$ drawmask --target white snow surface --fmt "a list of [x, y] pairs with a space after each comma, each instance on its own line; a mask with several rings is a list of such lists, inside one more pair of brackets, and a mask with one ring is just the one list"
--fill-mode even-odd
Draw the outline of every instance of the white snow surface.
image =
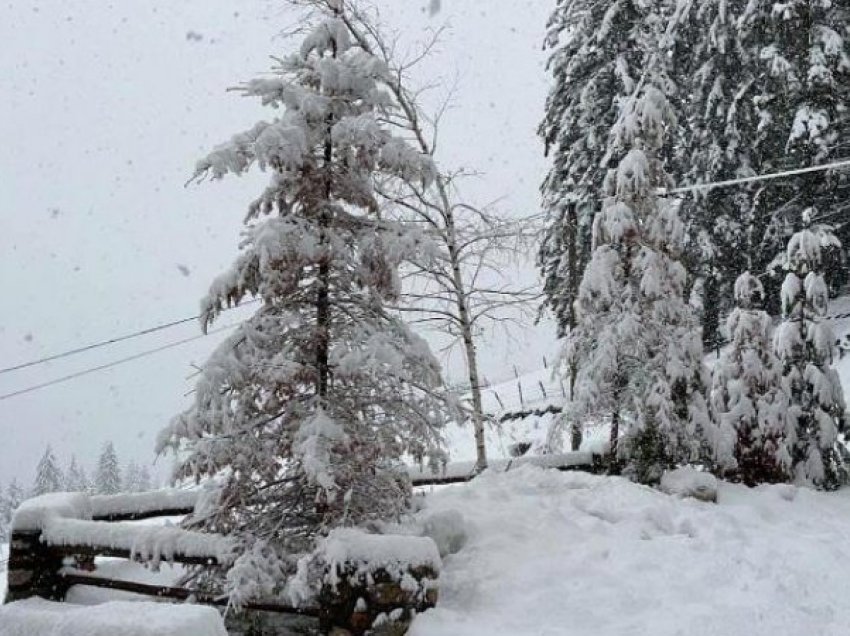
[[525, 466], [509, 473], [487, 472], [470, 483], [443, 488], [427, 496], [424, 515], [457, 510], [463, 515], [467, 539], [460, 551], [443, 558], [439, 605], [415, 619], [410, 636], [471, 636], [501, 634], [516, 636], [616, 636], [652, 634], [656, 636], [726, 636], [745, 633], [750, 636], [846, 635], [850, 618], [845, 581], [850, 565], [850, 490], [826, 493], [788, 486], [768, 486], [752, 489], [720, 482], [718, 504], [679, 498], [617, 478]]
[[115, 601], [95, 606], [80, 606], [69, 603], [59, 603], [38, 599], [28, 599], [0, 607], [0, 636], [227, 636], [221, 616], [215, 609], [194, 605], [170, 605], [158, 603], [134, 603]]

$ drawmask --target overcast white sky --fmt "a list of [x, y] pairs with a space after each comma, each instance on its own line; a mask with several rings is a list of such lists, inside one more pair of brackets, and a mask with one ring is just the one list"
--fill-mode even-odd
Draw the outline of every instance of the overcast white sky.
[[[245, 205], [266, 180], [263, 175], [183, 188], [196, 159], [212, 146], [267, 115], [258, 105], [224, 90], [269, 68], [268, 56], [286, 51], [293, 44], [276, 36], [294, 21], [281, 2], [266, 0], [137, 0], [108, 3], [101, 0], [29, 0], [0, 6], [0, 236], [0, 368], [194, 314], [209, 282], [233, 261]], [[502, 208], [522, 216], [539, 209], [537, 187], [546, 166], [534, 132], [541, 113], [547, 84], [541, 45], [550, 0], [442, 0], [442, 11], [429, 18], [430, 0], [377, 0], [388, 22], [414, 38], [424, 29], [449, 24], [441, 49], [420, 70], [422, 82], [458, 77], [459, 89], [443, 127], [441, 163], [480, 170], [483, 176], [466, 184], [468, 197], [481, 202], [504, 196]], [[190, 399], [192, 365], [201, 363], [217, 341], [214, 336], [145, 359], [0, 402], [0, 484], [16, 475], [28, 485], [44, 445], [50, 441], [63, 463], [74, 453], [90, 467], [106, 439], [114, 439], [121, 460], [152, 461], [155, 435]], [[0, 375], [0, 395], [197, 334], [197, 324], [190, 325], [24, 371]], [[554, 339], [548, 326], [516, 332], [516, 343], [498, 336], [482, 350], [486, 376], [495, 381], [511, 375], [513, 364], [527, 370], [539, 367], [542, 354], [552, 355]], [[450, 377], [463, 370], [457, 359], [448, 361]], [[235, 311], [220, 323], [239, 319]]]

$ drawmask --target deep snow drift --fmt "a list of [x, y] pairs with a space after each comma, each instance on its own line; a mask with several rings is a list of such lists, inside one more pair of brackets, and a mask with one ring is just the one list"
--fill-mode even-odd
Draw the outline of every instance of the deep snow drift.
[[486, 473], [469, 484], [447, 487], [426, 497], [428, 511], [458, 510], [464, 517], [468, 541], [458, 553], [443, 558], [439, 606], [416, 619], [411, 636], [556, 635], [584, 636], [673, 635], [692, 636], [846, 634], [850, 623], [850, 603], [847, 599], [846, 579], [850, 566], [850, 491], [821, 493], [785, 485], [753, 489], [721, 483], [718, 504], [675, 498], [621, 479], [524, 467], [507, 474]]

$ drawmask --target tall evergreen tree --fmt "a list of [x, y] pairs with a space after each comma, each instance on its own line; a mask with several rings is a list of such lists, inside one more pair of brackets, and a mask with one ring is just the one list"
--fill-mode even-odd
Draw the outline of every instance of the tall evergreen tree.
[[66, 472], [65, 479], [65, 486], [68, 491], [75, 492], [91, 492], [91, 484], [85, 470], [81, 465], [77, 463], [76, 457], [72, 456], [70, 464]]
[[828, 306], [828, 294], [823, 272], [823, 253], [826, 247], [835, 246], [837, 240], [828, 227], [812, 225], [813, 209], [803, 213], [804, 228], [791, 237], [784, 255], [784, 265], [787, 272], [781, 293], [783, 320], [776, 332], [775, 350], [783, 365], [783, 374], [790, 390], [791, 404], [788, 414], [796, 431], [790, 460], [794, 476], [798, 481], [826, 488], [836, 488], [845, 476], [846, 471], [838, 445], [838, 437], [845, 429], [845, 403], [841, 384], [836, 371], [832, 367], [836, 339], [825, 319]]
[[23, 489], [14, 477], [9, 484], [2, 499], [2, 507], [0, 507], [0, 533], [4, 533], [7, 539], [11, 532], [11, 523], [14, 512], [24, 499], [24, 494]]
[[99, 494], [115, 494], [120, 492], [122, 484], [121, 471], [116, 452], [112, 442], [108, 441], [104, 446], [103, 450], [99, 458], [94, 480], [94, 490]]
[[737, 279], [734, 289], [737, 306], [726, 322], [731, 343], [714, 366], [711, 401], [714, 429], [715, 464], [722, 475], [751, 485], [785, 481], [790, 477], [792, 451], [796, 434], [788, 415], [790, 400], [782, 374], [782, 366], [773, 352], [770, 336], [770, 317], [761, 308], [764, 302], [764, 289], [759, 279], [747, 272]]
[[[420, 458], [441, 444], [441, 428], [451, 413], [440, 387], [439, 367], [425, 343], [384, 308], [384, 300], [396, 297], [399, 287], [398, 265], [424, 247], [423, 238], [408, 225], [381, 220], [373, 192], [374, 180], [401, 176], [429, 180], [433, 174], [433, 163], [382, 127], [391, 103], [380, 87], [387, 66], [349, 40], [346, 28], [336, 17], [330, 16], [306, 37], [298, 53], [282, 58], [273, 75], [246, 83], [243, 92], [281, 110], [279, 117], [238, 135], [199, 163], [198, 175], [242, 174], [253, 166], [272, 172], [271, 184], [249, 208], [241, 254], [232, 269], [215, 282], [202, 306], [205, 329], [223, 309], [250, 294], [263, 300], [260, 309], [228, 338], [204, 365], [192, 408], [174, 419], [160, 439], [159, 450], [172, 446], [184, 450], [177, 476], [198, 478], [217, 476], [223, 481], [219, 501], [212, 513], [188, 522], [193, 527], [236, 535], [249, 545], [261, 540], [273, 554], [287, 555], [287, 566], [320, 535], [335, 526], [397, 516], [406, 508], [411, 492], [408, 479], [393, 468], [404, 452]], [[238, 595], [240, 574], [234, 568], [228, 590]], [[267, 557], [255, 567], [273, 567]]]
[[621, 149], [622, 159], [606, 180], [606, 200], [594, 223], [594, 253], [582, 280], [577, 304], [578, 326], [568, 335], [565, 353], [566, 368], [578, 368], [576, 392], [566, 416], [577, 419], [610, 418], [612, 455], [626, 461], [635, 478], [648, 483], [657, 480], [665, 467], [702, 458], [708, 421], [699, 326], [693, 309], [685, 302], [686, 272], [680, 261], [685, 233], [674, 204], [657, 196], [658, 189], [670, 183], [658, 156], [667, 129], [675, 121], [667, 97], [649, 81], [636, 96], [624, 104], [620, 118], [612, 130], [613, 147]]
[[148, 491], [152, 489], [152, 479], [149, 467], [145, 463], [139, 468], [138, 486], [138, 490], [142, 492]]
[[[681, 84], [689, 87], [687, 126], [680, 156], [684, 183], [700, 184], [817, 165], [850, 156], [850, 43], [846, 26], [850, 8], [847, 2], [812, 2], [802, 0], [780, 3], [731, 1], [684, 4], [692, 9], [684, 21], [689, 48], [680, 49], [674, 64]], [[746, 269], [760, 273], [767, 286], [768, 310], [777, 314], [781, 278], [771, 265], [775, 254], [781, 251], [802, 209], [815, 205], [830, 222], [839, 222], [850, 179], [846, 172], [826, 171], [697, 193], [686, 201], [683, 212], [691, 231], [694, 270], [703, 278], [706, 339], [717, 342], [720, 315], [729, 307], [735, 278]], [[832, 277], [833, 288], [848, 278], [846, 272]]]
[[[543, 274], [546, 303], [555, 314], [559, 335], [563, 335], [577, 324], [574, 307], [584, 269], [590, 259], [593, 218], [601, 210], [604, 181], [609, 169], [615, 168], [621, 155], [611, 150], [609, 133], [619, 118], [623, 104], [628, 102], [639, 88], [646, 68], [653, 66], [656, 85], [672, 98], [673, 86], [665, 70], [667, 56], [663, 51], [672, 43], [665, 35], [674, 10], [670, 2], [645, 3], [632, 0], [604, 3], [587, 0], [558, 0], [556, 8], [549, 18], [545, 47], [550, 53], [548, 65], [553, 81], [546, 103], [545, 116], [538, 131], [553, 162], [541, 188], [546, 219], [545, 230], [539, 253], [539, 264]], [[658, 156], [663, 159], [673, 154], [669, 147]], [[675, 136], [671, 135], [665, 141], [671, 144]]]
[[63, 488], [63, 477], [51, 448], [49, 444], [38, 464], [36, 471], [36, 475], [32, 490], [32, 496], [38, 496], [44, 494], [61, 491]]

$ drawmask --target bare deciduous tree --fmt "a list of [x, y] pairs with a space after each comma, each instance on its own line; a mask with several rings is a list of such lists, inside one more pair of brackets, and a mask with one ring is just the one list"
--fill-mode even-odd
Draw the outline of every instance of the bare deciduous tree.
[[[515, 285], [515, 270], [505, 273], [526, 254], [534, 233], [531, 220], [510, 218], [500, 213], [494, 203], [482, 206], [465, 201], [457, 183], [471, 173], [463, 171], [449, 172], [437, 164], [437, 176], [432, 184], [425, 186], [413, 179], [387, 182], [386, 187], [378, 189], [386, 213], [421, 222], [439, 246], [439, 253], [407, 270], [405, 290], [398, 310], [413, 315], [411, 321], [441, 332], [450, 338], [449, 348], [460, 345], [463, 351], [471, 397], [470, 416], [473, 424], [477, 455], [476, 470], [486, 469], [485, 422], [481, 394], [482, 380], [475, 346], [486, 324], [503, 326], [533, 317], [532, 304], [540, 297], [536, 286]], [[430, 87], [414, 89], [410, 78], [411, 70], [432, 53], [444, 30], [437, 29], [410, 54], [399, 53], [398, 36], [382, 27], [377, 11], [361, 0], [289, 0], [291, 5], [323, 12], [344, 7], [343, 19], [354, 41], [385, 62], [390, 71], [386, 85], [398, 107], [388, 124], [394, 126], [421, 152], [433, 158], [437, 153], [440, 120], [448, 110], [450, 97], [444, 100], [433, 115], [428, 115], [422, 104], [421, 94]]]

